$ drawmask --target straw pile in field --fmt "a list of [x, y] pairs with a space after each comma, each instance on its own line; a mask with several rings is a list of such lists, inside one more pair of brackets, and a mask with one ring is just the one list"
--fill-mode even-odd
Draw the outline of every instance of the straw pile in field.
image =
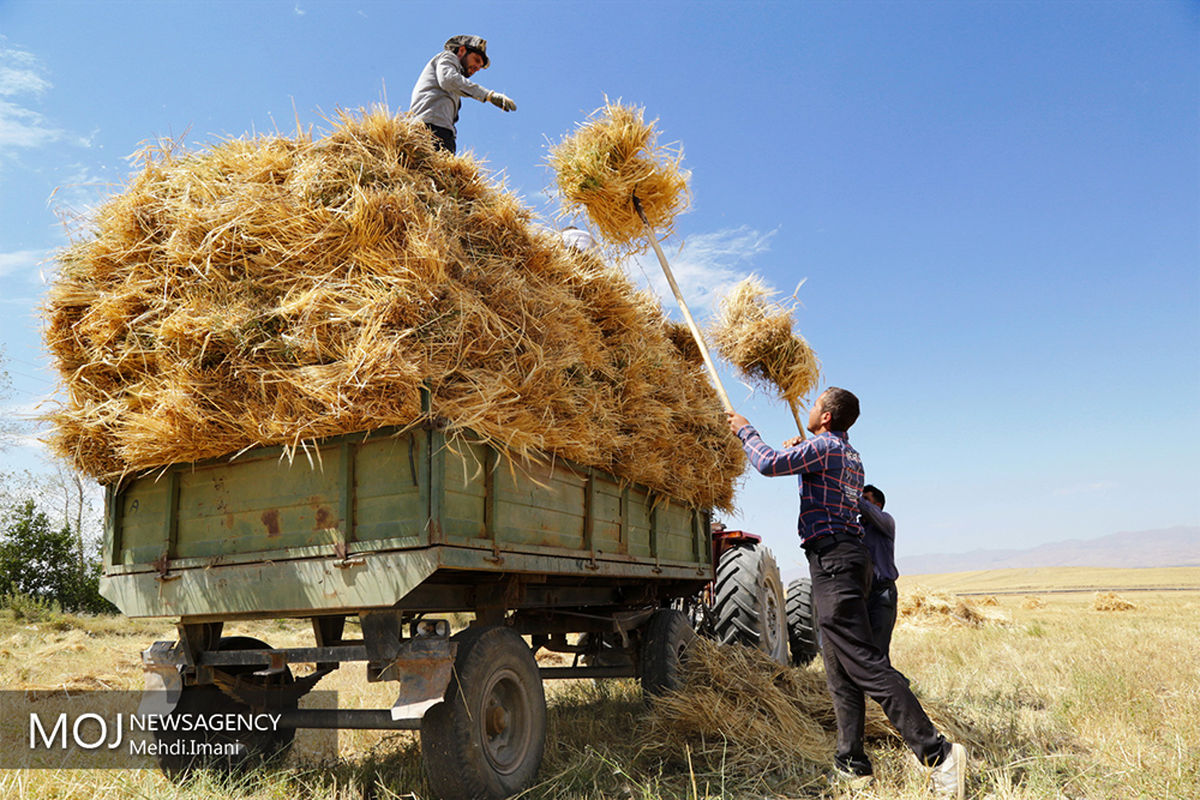
[[997, 609], [982, 610], [969, 600], [956, 595], [932, 591], [919, 586], [900, 594], [897, 611], [899, 621], [918, 626], [948, 626], [979, 627], [990, 622], [998, 622], [1005, 619], [1004, 613]]
[[1108, 592], [1096, 592], [1093, 603], [1093, 608], [1098, 611], [1120, 611], [1131, 610], [1137, 608], [1135, 604], [1123, 598], [1115, 592], [1110, 591]]
[[449, 420], [451, 435], [468, 428], [517, 457], [550, 453], [603, 469], [693, 503], [728, 507], [743, 460], [703, 370], [672, 343], [678, 336], [653, 295], [637, 291], [624, 275], [592, 255], [563, 247], [557, 236], [531, 223], [531, 212], [486, 176], [473, 158], [436, 151], [421, 124], [375, 110], [341, 114], [329, 136], [259, 137], [224, 142], [191, 154], [151, 147], [124, 192], [97, 209], [92, 233], [60, 254], [60, 274], [47, 300], [45, 338], [66, 390], [62, 407], [50, 415], [52, 450], [101, 482], [169, 464], [232, 454], [255, 445], [281, 444], [293, 449], [321, 437], [421, 421], [420, 386], [431, 388], [433, 415]]
[[1022, 603], [1022, 608], [1028, 610], [1039, 609], [1045, 607], [1045, 602], [1040, 597], [1034, 596], [1026, 596]]
[[563, 217], [583, 210], [605, 240], [618, 252], [640, 252], [648, 246], [644, 226], [631, 201], [635, 193], [653, 231], [664, 236], [672, 233], [675, 217], [688, 207], [690, 200], [687, 183], [689, 173], [680, 169], [682, 150], [658, 146], [654, 122], [645, 122], [643, 109], [608, 102], [605, 107], [597, 110], [572, 134], [551, 148], [548, 161], [555, 173], [557, 190], [563, 200]]
[[[782, 666], [757, 649], [736, 645], [721, 645], [709, 639], [697, 638], [689, 649], [684, 666], [685, 684], [680, 690], [653, 698], [643, 737], [645, 747], [652, 752], [675, 755], [686, 748], [712, 771], [754, 773], [789, 771], [800, 761], [824, 770], [832, 760], [835, 749], [836, 720], [823, 671]], [[921, 702], [939, 729], [961, 741], [971, 739], [970, 728], [938, 703]], [[865, 733], [867, 739], [900, 738], [876, 703], [867, 703]]]
[[722, 357], [734, 365], [751, 384], [771, 391], [788, 404], [803, 432], [804, 428], [797, 410], [805, 398], [816, 386], [819, 378], [819, 364], [814, 352], [804, 339], [793, 332], [793, 317], [790, 309], [772, 300], [774, 293], [754, 275], [738, 283], [721, 299], [718, 317], [710, 327], [709, 333]]

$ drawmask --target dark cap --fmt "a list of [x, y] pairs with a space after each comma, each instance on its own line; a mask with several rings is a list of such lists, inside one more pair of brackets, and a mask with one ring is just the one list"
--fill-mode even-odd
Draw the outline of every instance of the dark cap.
[[486, 68], [491, 64], [486, 51], [487, 45], [487, 41], [481, 37], [470, 35], [458, 35], [447, 40], [444, 46], [444, 49], [454, 52], [461, 46], [466, 47], [468, 51], [476, 52], [480, 55], [483, 61], [483, 68]]

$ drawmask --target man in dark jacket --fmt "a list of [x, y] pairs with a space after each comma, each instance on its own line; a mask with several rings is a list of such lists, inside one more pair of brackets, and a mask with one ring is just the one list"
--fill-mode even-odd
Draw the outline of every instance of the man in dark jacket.
[[864, 750], [865, 696], [875, 699], [921, 763], [931, 768], [935, 791], [942, 796], [964, 799], [967, 754], [963, 745], [950, 743], [938, 732], [909, 687], [907, 679], [894, 669], [874, 644], [865, 602], [872, 576], [871, 560], [863, 541], [857, 506], [864, 484], [861, 458], [849, 442], [847, 430], [859, 417], [858, 397], [846, 390], [831, 386], [813, 404], [807, 426], [814, 437], [780, 452], [767, 445], [746, 418], [730, 410], [729, 423], [755, 468], [766, 476], [799, 475], [801, 499], [799, 534], [808, 560], [828, 686], [833, 702], [838, 728], [835, 770], [850, 776], [870, 776], [874, 770]]
[[874, 642], [881, 653], [890, 660], [889, 654], [891, 637], [896, 620], [898, 599], [896, 581], [898, 574], [894, 559], [895, 523], [893, 516], [884, 511], [885, 497], [883, 492], [873, 485], [866, 485], [858, 502], [861, 523], [864, 531], [864, 542], [871, 556], [873, 571], [871, 586], [867, 598], [867, 609]]

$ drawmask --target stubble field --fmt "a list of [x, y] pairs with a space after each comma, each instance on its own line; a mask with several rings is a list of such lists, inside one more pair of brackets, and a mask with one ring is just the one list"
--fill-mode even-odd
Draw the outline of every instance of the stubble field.
[[[913, 614], [901, 620], [894, 638], [892, 658], [923, 699], [948, 713], [971, 740], [973, 758], [967, 796], [1000, 800], [1051, 798], [1195, 800], [1200, 791], [1200, 569], [1165, 570], [1012, 570], [901, 579], [902, 600], [954, 590], [985, 619], [969, 625], [947, 613]], [[549, 728], [540, 782], [524, 796], [532, 798], [847, 798], [913, 800], [930, 796], [922, 773], [895, 741], [885, 738], [868, 744], [878, 775], [873, 786], [854, 788], [830, 783], [820, 765], [782, 762], [753, 774], [694, 757], [690, 745], [664, 754], [650, 739], [646, 715], [635, 681], [548, 682]], [[415, 734], [341, 731], [335, 753], [327, 736], [302, 731], [287, 763], [231, 781], [205, 775], [177, 785], [153, 770], [0, 770], [0, 797], [24, 800], [126, 798], [342, 800], [428, 797]], [[173, 638], [172, 624], [119, 618], [21, 617], [8, 608], [0, 613], [0, 689], [141, 689], [139, 651], [155, 640]], [[367, 684], [360, 668], [349, 666], [326, 678], [319, 688], [338, 690], [341, 706], [384, 707], [391, 704], [388, 684]], [[278, 646], [310, 644], [307, 625], [268, 621], [234, 627]], [[1112, 590], [1135, 607], [1120, 611], [1096, 611], [1096, 590]], [[18, 733], [19, 720], [0, 722], [7, 748]]]

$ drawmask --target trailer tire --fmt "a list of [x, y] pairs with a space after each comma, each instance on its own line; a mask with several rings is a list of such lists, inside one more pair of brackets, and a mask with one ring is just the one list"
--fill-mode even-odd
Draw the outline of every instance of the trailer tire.
[[676, 608], [661, 608], [653, 614], [644, 629], [640, 655], [643, 696], [648, 698], [681, 688], [683, 681], [683, 664], [686, 658], [686, 651], [696, 635], [684, 613]]
[[[227, 774], [237, 774], [283, 757], [291, 746], [295, 736], [295, 728], [280, 728], [266, 731], [230, 731], [208, 730], [193, 733], [190, 737], [177, 730], [156, 730], [155, 737], [158, 743], [157, 758], [161, 771], [171, 780], [183, 780], [199, 768]], [[200, 715], [239, 714], [252, 712], [251, 707], [231, 697], [212, 684], [185, 686], [171, 715]], [[222, 668], [226, 673], [258, 682], [286, 685], [294, 683], [294, 677], [286, 665], [281, 669], [263, 677], [253, 673], [265, 671], [256, 666], [231, 666]], [[200, 755], [171, 755], [172, 749], [190, 749], [173, 744], [183, 739], [213, 745], [237, 744], [243, 746], [237, 755], [204, 754]], [[234, 636], [220, 639], [217, 650], [224, 651], [271, 649], [268, 644], [252, 637]]]
[[499, 627], [468, 628], [453, 638], [458, 644], [454, 673], [443, 700], [425, 713], [419, 734], [425, 771], [433, 794], [447, 799], [480, 798], [499, 800], [525, 790], [534, 781], [545, 749], [546, 707], [540, 672], [529, 646], [511, 629]]
[[801, 578], [790, 583], [788, 587], [786, 607], [787, 612], [788, 634], [791, 656], [791, 663], [795, 666], [807, 666], [819, 654], [819, 641], [814, 610], [811, 582], [808, 578]]
[[720, 557], [713, 587], [713, 627], [715, 638], [723, 644], [737, 643], [758, 649], [779, 663], [788, 664], [788, 631], [783, 588], [777, 565], [770, 550], [759, 543], [741, 543], [729, 548]]

